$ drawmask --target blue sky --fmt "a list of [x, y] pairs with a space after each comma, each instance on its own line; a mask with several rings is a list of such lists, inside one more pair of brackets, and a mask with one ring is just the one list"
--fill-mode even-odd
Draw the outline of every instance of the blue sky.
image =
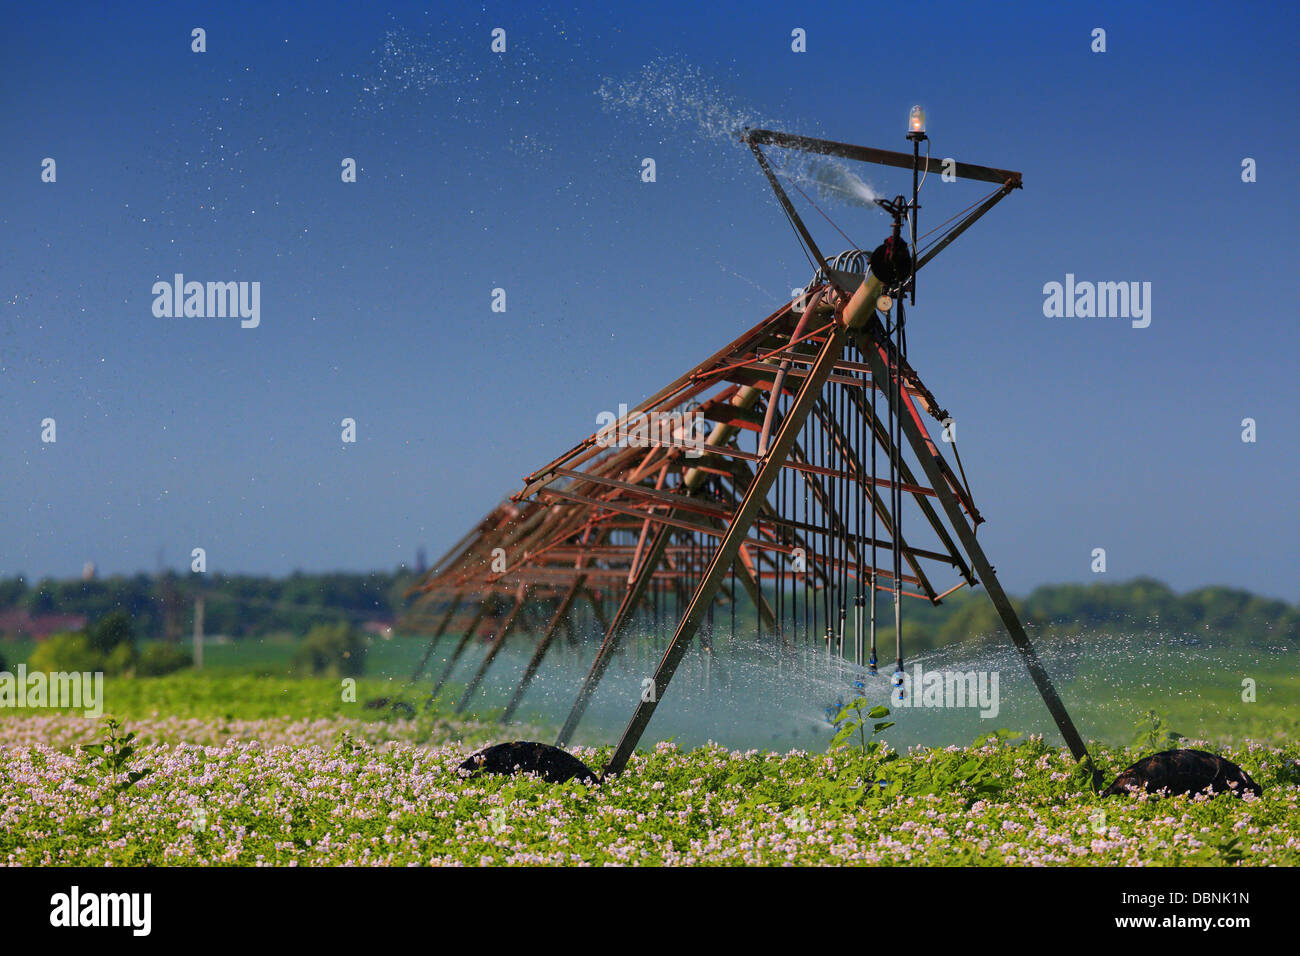
[[[809, 270], [749, 154], [723, 135], [734, 120], [900, 150], [909, 106], [926, 105], [934, 154], [1024, 171], [1025, 184], [926, 270], [909, 321], [910, 359], [958, 423], [963, 460], [986, 523], [980, 537], [1009, 589], [1091, 579], [1090, 551], [1106, 547], [1109, 578], [1151, 574], [1181, 589], [1223, 582], [1296, 601], [1297, 346], [1297, 11], [1287, 5], [1127, 4], [903, 4], [884, 22], [865, 4], [487, 5], [452, 13], [426, 5], [191, 4], [182, 9], [52, 4], [11, 10], [0, 43], [0, 479], [0, 574], [72, 576], [90, 559], [105, 573], [185, 566], [191, 547], [206, 547], [210, 570], [257, 572], [387, 567], [444, 549], [534, 468], [594, 430], [597, 412], [637, 401], [769, 313]], [[261, 326], [242, 330], [237, 319], [154, 317], [152, 284], [180, 272], [190, 279], [261, 282]], [[1153, 321], [1043, 317], [1043, 285], [1070, 273], [1082, 280], [1151, 282]], [[928, 182], [922, 229], [981, 197], [982, 184]], [[870, 248], [888, 231], [879, 212], [842, 204], [825, 207], [852, 238]], [[862, 178], [886, 195], [906, 190], [907, 172], [862, 168]], [[342, 157], [358, 160], [358, 183], [339, 182]], [[357, 419], [358, 443], [340, 442], [342, 418]], [[489, 51], [492, 28], [506, 29], [507, 53]], [[57, 183], [40, 182], [42, 158], [57, 160]], [[641, 158], [656, 159], [657, 182], [640, 182]], [[190, 52], [194, 26], [207, 30], [207, 53]], [[790, 51], [792, 29], [807, 30], [807, 54]], [[1242, 158], [1257, 160], [1258, 182], [1241, 182]], [[45, 417], [57, 420], [57, 443], [39, 441]], [[1106, 53], [1090, 52], [1091, 30], [1106, 29]], [[507, 312], [490, 311], [495, 287], [507, 289]], [[1240, 441], [1245, 417], [1257, 420], [1258, 441]]]

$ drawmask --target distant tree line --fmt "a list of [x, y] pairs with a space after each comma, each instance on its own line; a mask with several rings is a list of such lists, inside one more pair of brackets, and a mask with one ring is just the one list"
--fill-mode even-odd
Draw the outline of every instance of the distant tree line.
[[[83, 614], [92, 622], [119, 610], [128, 614], [136, 636], [149, 640], [186, 636], [192, 625], [192, 600], [199, 592], [205, 596], [205, 632], [241, 638], [287, 632], [300, 637], [317, 625], [399, 620], [407, 602], [404, 596], [416, 577], [405, 568], [387, 572], [309, 574], [298, 572], [282, 578], [211, 573], [201, 576], [176, 574], [119, 576], [92, 580], [50, 580], [28, 583], [22, 578], [0, 579], [0, 611], [23, 607], [31, 613]], [[1030, 631], [1048, 636], [1087, 633], [1159, 633], [1222, 643], [1300, 643], [1300, 606], [1233, 588], [1212, 586], [1180, 594], [1150, 577], [1123, 582], [1043, 586], [1013, 602]], [[904, 606], [904, 636], [911, 647], [931, 647], [1002, 634], [1000, 621], [986, 594], [980, 589], [955, 593], [937, 607], [907, 597]], [[892, 633], [892, 610], [887, 593], [877, 597], [881, 639]], [[753, 621], [753, 606], [743, 608], [744, 616]]]
[[286, 632], [301, 636], [317, 624], [345, 622], [360, 626], [368, 621], [391, 621], [400, 615], [406, 591], [415, 580], [410, 570], [398, 569], [390, 572], [309, 574], [298, 572], [282, 578], [214, 573], [196, 575], [168, 572], [158, 575], [139, 574], [92, 579], [26, 581], [22, 576], [0, 580], [0, 612], [23, 608], [33, 616], [52, 613], [85, 615], [92, 622], [119, 610], [128, 615], [137, 636], [150, 640], [187, 636], [192, 626], [194, 597], [204, 595], [204, 630], [209, 634], [223, 634], [239, 638]]
[[[1025, 597], [1011, 601], [1029, 632], [1047, 637], [1087, 634], [1159, 634], [1220, 644], [1300, 644], [1300, 605], [1256, 595], [1244, 590], [1219, 586], [1204, 587], [1179, 595], [1160, 581], [1143, 577], [1123, 582], [1041, 586]], [[964, 640], [1001, 635], [1004, 631], [988, 595], [979, 588], [955, 594], [936, 607], [909, 598], [904, 606], [904, 636], [912, 646], [937, 647]], [[887, 605], [892, 626], [892, 602], [884, 596]]]

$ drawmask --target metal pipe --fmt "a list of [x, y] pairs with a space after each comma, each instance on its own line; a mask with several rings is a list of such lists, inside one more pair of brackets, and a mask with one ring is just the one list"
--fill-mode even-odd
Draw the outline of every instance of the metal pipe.
[[[756, 453], [760, 458], [766, 454], [770, 431], [787, 372], [792, 362], [788, 356], [782, 359], [770, 393]], [[797, 341], [804, 333], [813, 312], [819, 306], [825, 290], [823, 288], [818, 290], [807, 304], [791, 336], [791, 342]]]

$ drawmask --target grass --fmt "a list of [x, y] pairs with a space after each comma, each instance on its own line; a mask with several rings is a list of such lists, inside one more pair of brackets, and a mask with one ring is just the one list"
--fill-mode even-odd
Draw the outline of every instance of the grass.
[[[377, 697], [398, 695], [402, 682], [363, 678], [356, 680], [355, 695], [338, 678], [272, 676], [257, 674], [214, 674], [183, 671], [165, 677], [145, 678], [106, 678], [105, 694], [107, 710], [117, 716], [132, 719], [166, 715], [191, 718], [217, 717], [232, 720], [250, 720], [266, 718], [316, 719], [344, 716], [360, 719], [382, 719], [384, 713], [365, 709], [365, 703]], [[415, 694], [407, 694], [415, 702]]]
[[1127, 700], [1135, 709], [1158, 711], [1169, 723], [1187, 736], [1230, 743], [1252, 740], [1265, 741], [1300, 740], [1300, 674], [1277, 669], [1262, 671], [1258, 674], [1257, 700], [1244, 704], [1240, 682], [1228, 681], [1219, 686], [1198, 686], [1194, 692], [1180, 687], [1151, 688], [1130, 695]]
[[[1179, 669], [1173, 661], [1154, 667], [1134, 666], [1129, 672], [1106, 671], [1107, 661], [1080, 666], [1072, 677], [1057, 684], [1081, 727], [1102, 740], [1115, 743], [1129, 741], [1131, 720], [1148, 710], [1158, 712], [1172, 728], [1186, 736], [1225, 745], [1253, 741], [1283, 744], [1300, 739], [1300, 674], [1292, 655], [1272, 654], [1252, 658], [1242, 653], [1237, 659], [1198, 667], [1195, 672]], [[1244, 679], [1253, 680], [1253, 700], [1245, 700]], [[1097, 693], [1111, 687], [1112, 693]]]

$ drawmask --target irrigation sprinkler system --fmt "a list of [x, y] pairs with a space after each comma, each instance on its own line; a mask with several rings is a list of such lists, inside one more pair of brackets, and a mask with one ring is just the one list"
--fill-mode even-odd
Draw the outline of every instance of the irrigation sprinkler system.
[[[532, 634], [532, 652], [500, 719], [510, 721], [577, 610], [589, 610], [604, 632], [554, 747], [569, 744], [611, 662], [624, 644], [672, 627], [653, 676], [645, 681], [604, 776], [623, 772], [693, 640], [711, 640], [720, 613], [733, 615], [742, 595], [754, 609], [754, 640], [815, 647], [817, 652], [876, 672], [880, 654], [893, 652], [896, 693], [902, 693], [904, 597], [938, 604], [951, 592], [982, 583], [1073, 756], [1092, 768], [1090, 756], [975, 535], [981, 522], [951, 435], [936, 443], [925, 419], [947, 426], [951, 418], [907, 360], [906, 304], [915, 302], [918, 272], [1021, 183], [1020, 172], [930, 159], [924, 117], [918, 107], [909, 118], [910, 153], [887, 151], [761, 129], [745, 130], [742, 135], [816, 271], [802, 293], [659, 391], [524, 479], [524, 487], [457, 543], [417, 586], [415, 608], [438, 622], [412, 681], [419, 679], [443, 639], [454, 641], [428, 701], [435, 699], [476, 637], [488, 645], [455, 708], [459, 713], [473, 706], [504, 643], [515, 630]], [[815, 241], [764, 150], [789, 150], [912, 170], [912, 195], [875, 201], [892, 219], [892, 232], [872, 251], [854, 247], [827, 259]], [[992, 192], [926, 234], [917, 235], [921, 188], [930, 173], [993, 184]], [[879, 648], [877, 638], [889, 610], [893, 648]], [[956, 472], [939, 448], [952, 440]]]

